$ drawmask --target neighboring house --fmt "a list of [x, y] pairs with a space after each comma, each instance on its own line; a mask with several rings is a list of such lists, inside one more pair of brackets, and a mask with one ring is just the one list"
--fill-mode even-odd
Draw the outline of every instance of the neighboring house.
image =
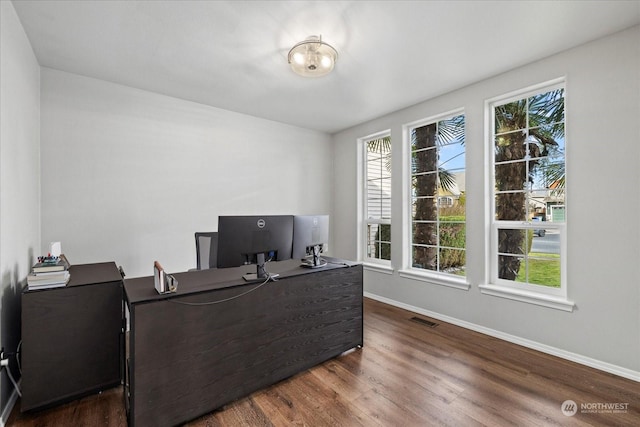
[[455, 178], [455, 182], [452, 187], [446, 190], [442, 188], [438, 188], [438, 205], [442, 207], [452, 207], [458, 205], [459, 201], [461, 197], [465, 192], [465, 172], [458, 172], [453, 174]]
[[562, 222], [565, 218], [565, 195], [564, 190], [560, 190], [559, 182], [555, 181], [546, 189], [534, 191], [532, 199], [533, 204], [532, 209], [533, 212], [532, 217], [542, 217], [543, 221], [558, 222]]

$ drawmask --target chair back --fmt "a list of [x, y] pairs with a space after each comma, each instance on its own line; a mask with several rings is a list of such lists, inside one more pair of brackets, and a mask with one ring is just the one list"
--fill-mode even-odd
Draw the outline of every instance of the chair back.
[[217, 267], [217, 256], [218, 236], [218, 232], [195, 232], [197, 263], [197, 269], [200, 270], [215, 268]]

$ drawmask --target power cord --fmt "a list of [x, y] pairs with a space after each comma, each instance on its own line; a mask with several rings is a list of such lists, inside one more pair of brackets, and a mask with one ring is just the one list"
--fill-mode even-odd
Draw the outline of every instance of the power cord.
[[270, 281], [276, 281], [278, 280], [269, 273], [268, 272], [266, 280], [253, 288], [238, 295], [224, 299], [220, 300], [212, 301], [197, 303], [193, 303], [175, 300], [176, 299], [167, 299], [166, 301], [176, 304], [186, 305], [191, 306], [201, 306], [212, 305], [226, 302], [237, 299], [257, 290], [266, 284]]
[[349, 263], [341, 262], [337, 262], [328, 260], [323, 258], [323, 260], [329, 264], [338, 265], [350, 266], [350, 264]]
[[5, 353], [3, 350], [0, 355], [0, 366], [6, 368], [6, 372], [16, 391], [19, 396], [22, 397], [21, 391], [17, 383], [12, 374], [9, 364], [9, 360], [10, 360], [8, 356], [12, 355], [16, 357], [16, 360], [18, 364], [19, 370], [21, 371], [19, 359], [18, 357], [21, 340], [18, 346], [18, 351], [15, 353]]
[[21, 363], [20, 361], [21, 357], [19, 357], [21, 349], [22, 340], [20, 340], [16, 350], [16, 360], [20, 374], [22, 377]]
[[[266, 280], [255, 287], [238, 295], [228, 298], [220, 300], [197, 303], [193, 303], [175, 300], [174, 298], [165, 300], [171, 303], [192, 306], [201, 306], [212, 305], [226, 302], [237, 299], [257, 290], [266, 284], [270, 281], [277, 281], [277, 275], [272, 276], [268, 271]], [[329, 264], [350, 266], [349, 264], [342, 262], [334, 262], [323, 259]], [[270, 257], [268, 261], [264, 261], [266, 262], [271, 261], [272, 257]]]

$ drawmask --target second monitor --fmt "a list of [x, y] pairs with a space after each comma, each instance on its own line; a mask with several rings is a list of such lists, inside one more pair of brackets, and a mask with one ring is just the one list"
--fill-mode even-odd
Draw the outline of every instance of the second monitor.
[[293, 217], [293, 258], [304, 259], [302, 266], [312, 268], [317, 268], [326, 265], [326, 262], [320, 258], [320, 253], [324, 252], [329, 239], [329, 215], [298, 215]]

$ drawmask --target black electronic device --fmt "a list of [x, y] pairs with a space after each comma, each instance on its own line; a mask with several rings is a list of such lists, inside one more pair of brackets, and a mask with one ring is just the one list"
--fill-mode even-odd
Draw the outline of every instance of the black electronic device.
[[324, 267], [327, 263], [320, 258], [320, 254], [326, 250], [329, 238], [329, 215], [298, 215], [293, 217], [294, 232], [293, 235], [293, 259], [298, 258], [303, 260], [302, 266], [310, 268]]
[[276, 277], [267, 273], [264, 264], [268, 261], [279, 261], [291, 259], [293, 239], [293, 215], [274, 215], [272, 216], [220, 216], [218, 220], [218, 247], [217, 268], [225, 268], [253, 264], [257, 265], [255, 275], [254, 273], [243, 276], [247, 281]]

